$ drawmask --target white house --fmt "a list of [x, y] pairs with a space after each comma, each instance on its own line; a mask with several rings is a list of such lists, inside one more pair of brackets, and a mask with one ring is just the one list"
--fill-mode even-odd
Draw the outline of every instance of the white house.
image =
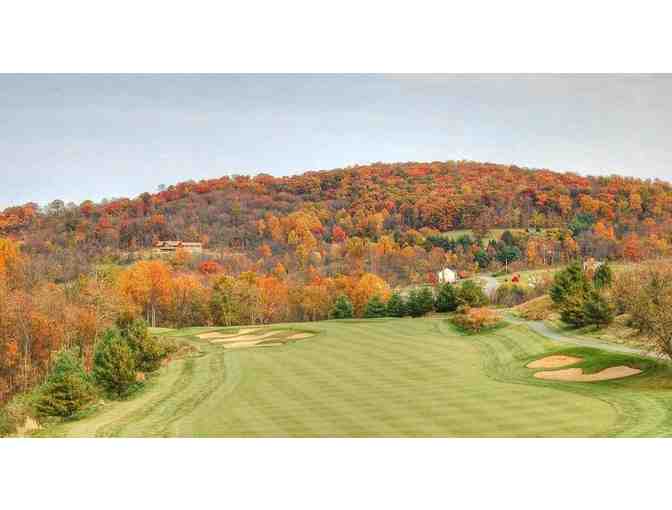
[[437, 273], [439, 283], [455, 283], [458, 278], [457, 272], [454, 271], [448, 268], [445, 268]]

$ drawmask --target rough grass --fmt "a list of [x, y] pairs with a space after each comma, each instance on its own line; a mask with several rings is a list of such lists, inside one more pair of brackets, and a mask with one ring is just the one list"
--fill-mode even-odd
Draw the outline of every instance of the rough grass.
[[575, 337], [584, 337], [588, 339], [594, 339], [640, 349], [646, 350], [651, 348], [651, 343], [645, 336], [639, 335], [635, 329], [628, 327], [627, 323], [628, 319], [628, 315], [622, 315], [616, 317], [613, 323], [603, 327], [589, 326], [578, 328], [574, 328], [562, 322], [559, 317], [552, 316], [548, 317], [551, 325], [557, 329]]
[[[163, 369], [135, 399], [106, 404], [81, 421], [62, 424], [39, 433], [46, 436], [199, 437], [432, 437], [510, 437], [661, 436], [672, 434], [672, 372], [669, 367], [651, 362], [644, 374], [620, 380], [591, 383], [561, 383], [535, 379], [525, 363], [548, 354], [578, 352], [533, 333], [524, 325], [509, 326], [481, 335], [464, 336], [442, 318], [312, 322], [311, 329], [321, 332], [316, 337], [283, 346], [228, 351], [192, 336], [209, 330], [201, 328], [173, 333], [201, 349], [204, 356], [177, 360]], [[607, 363], [628, 364], [608, 353], [580, 351], [587, 370], [596, 370]]]
[[553, 303], [549, 295], [544, 295], [530, 300], [514, 307], [513, 310], [522, 317], [529, 320], [544, 320], [550, 318], [554, 312]]

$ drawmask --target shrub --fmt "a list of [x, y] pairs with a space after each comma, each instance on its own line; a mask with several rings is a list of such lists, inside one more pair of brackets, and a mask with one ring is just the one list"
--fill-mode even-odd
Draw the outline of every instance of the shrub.
[[529, 293], [522, 286], [513, 284], [504, 284], [497, 288], [494, 298], [494, 302], [499, 305], [510, 307], [516, 306], [526, 301]]
[[4, 437], [12, 434], [16, 432], [17, 428], [17, 423], [16, 419], [9, 411], [5, 406], [0, 409], [0, 437]]
[[462, 284], [457, 292], [457, 297], [458, 305], [466, 305], [472, 307], [481, 307], [488, 304], [488, 299], [481, 287], [471, 280], [463, 282]]
[[34, 403], [34, 393], [23, 393], [16, 395], [0, 409], [0, 437], [7, 436], [16, 433], [30, 418], [34, 418], [36, 414]]
[[39, 415], [46, 416], [70, 417], [91, 402], [96, 397], [96, 391], [90, 377], [85, 371], [79, 358], [72, 353], [66, 351], [58, 355], [51, 373], [42, 387], [38, 390], [35, 407]]
[[446, 283], [440, 287], [436, 300], [436, 308], [438, 312], [452, 312], [457, 309], [458, 303], [457, 294], [453, 285]]
[[388, 301], [387, 306], [387, 315], [393, 317], [402, 317], [406, 316], [407, 312], [406, 308], [406, 304], [402, 296], [398, 293], [394, 293]]
[[105, 391], [114, 396], [121, 397], [127, 395], [136, 378], [136, 372], [135, 355], [129, 344], [116, 329], [110, 329], [105, 334], [103, 338], [99, 343], [95, 351], [93, 375], [95, 380]]
[[353, 306], [349, 299], [344, 295], [340, 295], [336, 300], [330, 313], [330, 318], [335, 319], [345, 319], [353, 317]]
[[387, 316], [387, 309], [385, 304], [378, 295], [374, 295], [368, 302], [366, 306], [364, 317], [367, 318], [379, 318]]
[[476, 333], [495, 328], [501, 321], [501, 317], [491, 310], [487, 308], [476, 308], [462, 307], [457, 314], [453, 315], [452, 322], [461, 329], [470, 333]]

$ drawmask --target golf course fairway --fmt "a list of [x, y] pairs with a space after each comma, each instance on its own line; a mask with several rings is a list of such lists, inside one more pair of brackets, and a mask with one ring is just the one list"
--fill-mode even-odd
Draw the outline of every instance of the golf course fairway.
[[[149, 380], [145, 388], [128, 400], [100, 404], [85, 417], [43, 429], [40, 435], [74, 437], [539, 437], [672, 436], [672, 371], [668, 366], [622, 354], [614, 364], [641, 363], [643, 373], [622, 379], [585, 383], [537, 379], [526, 365], [535, 359], [572, 348], [532, 332], [526, 324], [510, 324], [483, 335], [465, 335], [455, 329], [445, 317], [330, 321], [275, 326], [317, 333], [311, 337], [283, 345], [230, 349], [197, 336], [225, 328], [199, 328], [161, 331], [161, 335], [178, 337], [199, 349], [198, 355], [172, 361]], [[585, 348], [577, 357], [587, 359], [587, 370], [609, 365], [609, 354]], [[239, 328], [229, 328], [223, 333], [236, 333]]]

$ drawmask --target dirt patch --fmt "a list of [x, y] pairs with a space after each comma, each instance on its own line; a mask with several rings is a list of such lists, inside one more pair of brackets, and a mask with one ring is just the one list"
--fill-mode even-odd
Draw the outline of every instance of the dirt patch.
[[235, 337], [240, 335], [244, 335], [258, 330], [260, 328], [244, 328], [239, 330], [239, 331], [235, 333], [227, 334], [219, 332], [211, 332], [198, 335], [197, 334], [197, 338], [207, 340], [213, 339], [230, 338]]
[[526, 365], [528, 369], [529, 368], [556, 368], [560, 367], [574, 364], [583, 360], [580, 358], [571, 356], [559, 355], [552, 355], [533, 361]]
[[586, 382], [603, 381], [623, 378], [641, 373], [642, 370], [626, 366], [614, 366], [592, 374], [584, 374], [582, 368], [574, 368], [552, 371], [544, 371], [535, 373], [534, 377], [539, 379], [563, 381]]
[[309, 338], [315, 335], [312, 333], [298, 333], [287, 337], [288, 340], [293, 340]]

